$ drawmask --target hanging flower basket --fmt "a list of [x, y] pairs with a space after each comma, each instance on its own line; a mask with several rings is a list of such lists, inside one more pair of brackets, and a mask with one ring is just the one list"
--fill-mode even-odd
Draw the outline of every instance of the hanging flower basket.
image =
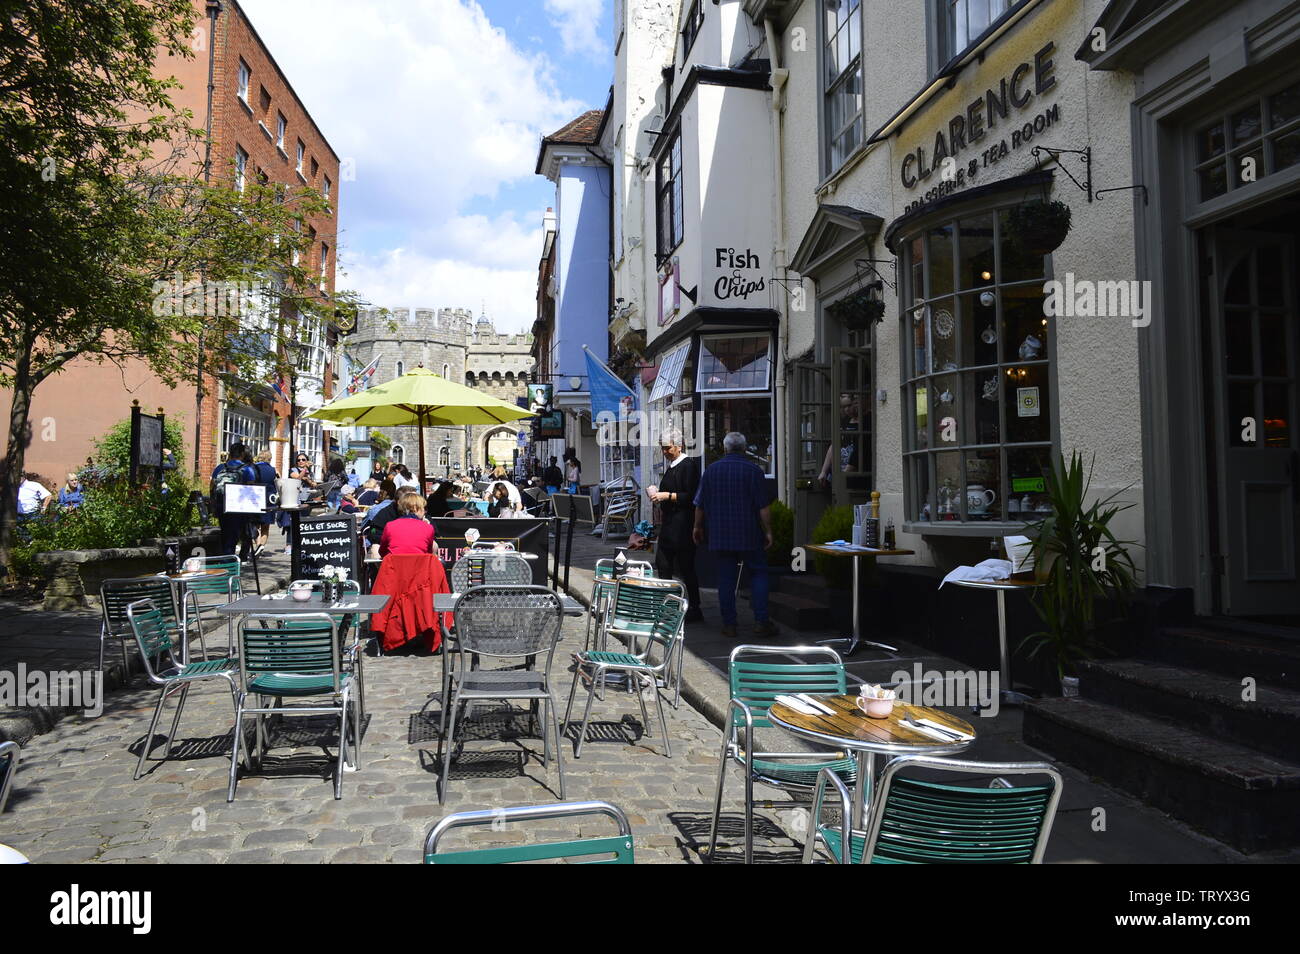
[[831, 316], [850, 330], [865, 330], [878, 323], [884, 318], [885, 304], [883, 300], [873, 297], [865, 288], [851, 293], [828, 305], [827, 310]]
[[1030, 255], [1048, 255], [1060, 246], [1070, 231], [1071, 221], [1071, 208], [1059, 200], [1027, 202], [1010, 210], [1009, 223], [1012, 240], [1019, 249]]

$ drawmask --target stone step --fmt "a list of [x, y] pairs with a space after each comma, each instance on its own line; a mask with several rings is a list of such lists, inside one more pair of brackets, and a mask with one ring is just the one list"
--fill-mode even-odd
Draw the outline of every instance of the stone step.
[[1270, 627], [1236, 626], [1199, 621], [1195, 624], [1167, 626], [1143, 639], [1138, 653], [1148, 660], [1222, 674], [1239, 680], [1248, 676], [1260, 682], [1300, 691], [1300, 642], [1286, 635], [1287, 631]]
[[772, 619], [797, 631], [820, 631], [829, 628], [831, 620], [829, 608], [819, 600], [780, 591], [769, 592], [769, 612]]
[[1080, 693], [1089, 699], [1159, 718], [1290, 761], [1300, 763], [1300, 691], [1263, 685], [1249, 687], [1254, 699], [1243, 699], [1248, 690], [1236, 677], [1135, 659], [1088, 662], [1081, 667]]
[[1208, 834], [1246, 852], [1300, 846], [1300, 765], [1227, 741], [1213, 738], [1196, 730], [1085, 698], [1051, 698], [1032, 701], [1024, 706], [1024, 742], [1077, 767]]

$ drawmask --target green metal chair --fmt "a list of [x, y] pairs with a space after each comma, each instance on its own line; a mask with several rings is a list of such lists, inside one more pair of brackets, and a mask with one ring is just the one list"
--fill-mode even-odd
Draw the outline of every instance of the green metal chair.
[[[187, 625], [192, 618], [201, 632], [205, 612], [239, 599], [242, 595], [242, 563], [234, 554], [191, 558], [200, 560], [204, 570], [223, 570], [221, 574], [184, 582], [185, 592], [181, 609], [183, 622]], [[232, 649], [235, 645], [233, 617], [226, 617], [228, 644]], [[216, 597], [208, 602], [202, 601], [199, 597]]]
[[[256, 718], [256, 760], [259, 764], [266, 747], [264, 716], [337, 715], [339, 719], [338, 752], [334, 776], [334, 798], [341, 799], [344, 764], [357, 765], [360, 748], [360, 712], [352, 697], [354, 676], [343, 670], [336, 621], [324, 613], [296, 616], [293, 629], [280, 627], [285, 618], [270, 613], [247, 616], [240, 627], [239, 685], [236, 703], [235, 746], [232, 756], [227, 802], [234, 800], [238, 776], [238, 759], [244, 719], [250, 715]], [[302, 700], [298, 704], [280, 705], [284, 699]], [[257, 697], [257, 705], [250, 705], [251, 696]], [[350, 744], [348, 737], [349, 723], [353, 735]], [[275, 704], [267, 706], [266, 699], [276, 700]]]
[[15, 780], [22, 750], [16, 741], [2, 741], [0, 745], [0, 814], [5, 811], [9, 795]]
[[[427, 834], [424, 845], [424, 864], [501, 864], [591, 857], [600, 855], [611, 856], [578, 863], [597, 864], [634, 864], [634, 846], [631, 828], [626, 816], [618, 807], [603, 801], [584, 801], [456, 813], [443, 818]], [[618, 827], [618, 835], [567, 841], [449, 852], [438, 852], [439, 841], [449, 832], [457, 828], [490, 825], [494, 830], [505, 823], [591, 816], [604, 815], [614, 820]]]
[[[359, 713], [359, 718], [364, 722], [366, 710], [363, 664], [364, 646], [360, 636], [361, 631], [357, 615], [349, 614], [338, 618], [339, 638], [344, 670], [355, 675]], [[362, 595], [360, 582], [349, 579], [338, 584], [342, 591], [350, 597]], [[280, 626], [285, 629], [310, 628], [316, 625], [314, 619], [302, 624], [296, 617], [284, 617]], [[323, 589], [323, 583], [317, 579], [294, 580], [290, 585], [290, 589], [305, 586], [316, 592]]]
[[[594, 569], [594, 578], [584, 634], [584, 648], [596, 648], [595, 640], [599, 638], [604, 621], [613, 596], [615, 580], [615, 560], [611, 558], [602, 558], [597, 560]], [[655, 578], [654, 565], [647, 561], [628, 561], [625, 568], [637, 571], [644, 578]]]
[[[170, 634], [182, 645], [182, 658], [188, 658], [188, 648], [178, 635], [184, 630], [188, 639], [189, 627], [182, 608], [177, 606], [174, 589], [170, 581], [162, 576], [107, 579], [101, 585], [100, 596], [102, 612], [98, 669], [103, 672], [106, 643], [111, 637], [119, 640], [121, 649], [125, 676], [129, 676], [127, 642], [135, 639], [126, 610], [131, 603], [146, 599], [152, 600]], [[201, 627], [198, 627], [201, 654], [206, 661], [207, 653]]]
[[[633, 654], [638, 654], [637, 647], [641, 639], [649, 636], [664, 605], [669, 598], [687, 599], [685, 584], [678, 580], [624, 575], [617, 580], [599, 631], [599, 643], [602, 650], [608, 649], [608, 637], [613, 636], [628, 645]], [[681, 673], [684, 653], [684, 642], [678, 640], [676, 665], [667, 668], [661, 680], [666, 687], [671, 680], [674, 691], [673, 704], [674, 710], [679, 706]]]
[[[845, 754], [813, 751], [789, 752], [755, 752], [754, 730], [772, 727], [767, 714], [777, 695], [805, 693], [820, 694], [846, 694], [847, 679], [841, 658], [832, 648], [817, 646], [782, 647], [778, 646], [743, 645], [734, 648], [729, 658], [730, 700], [728, 714], [728, 731], [724, 732], [708, 851], [710, 858], [715, 854], [727, 764], [734, 762], [742, 770], [745, 783], [745, 862], [753, 863], [753, 786], [756, 781], [794, 793], [812, 793], [821, 770], [828, 769], [847, 785], [856, 783], [856, 761]], [[796, 663], [759, 662], [744, 658], [769, 656], [801, 656], [809, 661]]]
[[168, 698], [173, 695], [180, 695], [163, 754], [164, 761], [169, 756], [190, 686], [194, 682], [212, 678], [225, 679], [235, 702], [235, 662], [228, 658], [186, 662], [175, 657], [173, 650], [176, 628], [153, 600], [147, 598], [131, 603], [126, 610], [128, 620], [142, 658], [147, 676], [151, 682], [162, 687], [158, 703], [143, 741], [134, 779], [140, 779], [148, 754], [152, 749], [155, 730]]
[[[918, 755], [894, 758], [886, 766], [868, 817], [867, 832], [850, 831], [851, 794], [840, 778], [825, 769], [819, 773], [812, 806], [812, 825], [804, 850], [804, 863], [812, 863], [817, 844], [823, 845], [837, 863], [910, 864], [1041, 864], [1063, 787], [1060, 773], [1049, 763], [986, 763]], [[958, 774], [987, 780], [982, 787], [970, 783], [954, 785], [900, 776], [903, 771], [919, 769]], [[823, 825], [820, 820], [826, 786], [834, 787], [840, 799], [841, 823], [838, 827]], [[1004, 775], [1035, 775], [1047, 778], [1045, 784], [1012, 788]], [[851, 846], [846, 857], [844, 844]]]
[[[564, 722], [568, 726], [579, 679], [585, 675], [588, 679], [588, 697], [573, 756], [579, 758], [585, 740], [597, 684], [604, 684], [607, 673], [614, 672], [625, 674], [627, 688], [637, 694], [646, 735], [650, 736], [650, 727], [643, 689], [653, 690], [657, 703], [666, 756], [671, 758], [671, 747], [659, 682], [678, 654], [677, 650], [683, 636], [686, 600], [669, 595], [660, 606], [659, 614], [647, 636], [645, 651], [640, 654], [597, 650], [575, 653], [576, 664]], [[653, 655], [655, 647], [661, 648], [659, 662], [654, 662]]]

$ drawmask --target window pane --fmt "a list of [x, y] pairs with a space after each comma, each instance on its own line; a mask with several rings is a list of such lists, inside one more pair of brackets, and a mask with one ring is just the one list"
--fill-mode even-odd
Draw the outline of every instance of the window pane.
[[962, 444], [963, 436], [959, 427], [961, 402], [960, 381], [958, 374], [937, 376], [933, 381], [932, 410], [934, 421], [936, 447], [954, 447]]
[[1272, 377], [1283, 377], [1289, 375], [1287, 337], [1285, 321], [1283, 314], [1260, 314], [1259, 323], [1259, 331], [1261, 339], [1261, 355], [1263, 363], [1262, 374]]
[[1002, 342], [1002, 361], [1007, 362], [1042, 359], [1047, 357], [1046, 345], [1047, 321], [1043, 311], [1043, 297], [1041, 286], [1015, 286], [1001, 290], [1003, 319]]
[[705, 466], [722, 457], [722, 439], [728, 433], [734, 431], [744, 434], [748, 440], [747, 456], [767, 473], [772, 473], [771, 427], [771, 399], [765, 396], [752, 398], [709, 399], [704, 402], [705, 434]]
[[1229, 407], [1227, 425], [1230, 445], [1235, 447], [1258, 446], [1254, 443], [1247, 443], [1243, 438], [1244, 427], [1241, 422], [1246, 418], [1253, 418], [1257, 424], [1255, 430], [1258, 438], [1260, 431], [1255, 399], [1255, 385], [1251, 382], [1229, 382], [1228, 387], [1228, 401]]
[[957, 327], [956, 306], [953, 298], [949, 297], [930, 303], [926, 309], [930, 317], [933, 352], [933, 371], [955, 371], [959, 366], [957, 347], [958, 338]]
[[924, 319], [927, 308], [923, 305], [919, 305], [905, 316], [911, 329], [913, 342], [910, 373], [914, 377], [921, 376], [929, 373], [929, 354], [927, 325]]
[[1264, 423], [1263, 432], [1264, 444], [1269, 447], [1290, 447], [1290, 398], [1291, 386], [1279, 383], [1263, 385], [1264, 411]]
[[[997, 343], [996, 294], [991, 289], [979, 293], [966, 295], [961, 297], [963, 353], [965, 357], [965, 366], [979, 366], [997, 363]], [[990, 304], [982, 302], [986, 295]]]
[[1200, 130], [1197, 137], [1198, 161], [1202, 162], [1209, 159], [1223, 154], [1226, 147], [1222, 121]]
[[1227, 177], [1224, 164], [1220, 162], [1199, 171], [1200, 197], [1203, 201], [1225, 194], [1227, 190]]
[[953, 226], [945, 225], [930, 230], [928, 234], [929, 249], [927, 268], [929, 283], [926, 293], [927, 297], [934, 298], [950, 294], [953, 290]]
[[1001, 486], [1000, 450], [986, 450], [975, 452], [967, 458], [966, 482], [964, 488], [965, 499], [968, 521], [1002, 520], [1005, 503], [1002, 499]]
[[963, 445], [1000, 443], [1000, 411], [998, 401], [998, 372], [993, 370], [963, 374], [964, 388], [963, 394], [966, 412], [963, 419], [963, 430], [959, 436]]
[[937, 519], [941, 521], [955, 521], [960, 519], [962, 503], [962, 489], [964, 482], [962, 460], [962, 455], [956, 451], [935, 454], [937, 489]]
[[994, 216], [990, 214], [965, 220], [960, 223], [959, 242], [958, 280], [962, 289], [974, 288], [992, 284], [994, 277]]
[[1014, 520], [1018, 514], [1025, 520], [1037, 519], [1031, 515], [1041, 507], [1047, 508], [1046, 478], [1050, 470], [1050, 448], [1016, 448], [1007, 450], [1008, 480], [1007, 516]]
[[731, 390], [745, 388], [766, 388], [768, 384], [769, 357], [769, 337], [764, 335], [721, 338], [706, 338], [702, 339], [698, 386], [700, 390]]
[[1001, 274], [996, 276], [998, 282], [1007, 283], [1035, 279], [1044, 277], [1044, 256], [1032, 254], [1021, 249], [1014, 239], [1010, 225], [1010, 210], [1002, 210], [999, 214], [999, 233], [1001, 268]]
[[929, 417], [928, 388], [923, 382], [914, 386], [914, 390], [912, 398], [912, 407], [915, 411], [914, 426], [912, 430], [913, 438], [913, 449], [925, 449], [929, 447], [928, 424]]
[[1048, 366], [1040, 364], [1008, 368], [1004, 372], [1007, 443], [1047, 442], [1051, 440]]
[[1300, 117], [1300, 83], [1272, 95], [1269, 99], [1270, 128], [1275, 129], [1284, 124]]
[[1246, 142], [1260, 135], [1261, 129], [1260, 104], [1256, 103], [1240, 111], [1232, 116], [1230, 122], [1233, 144], [1238, 145]]
[[1250, 184], [1266, 175], [1263, 144], [1261, 143], [1253, 148], [1234, 155], [1233, 159], [1234, 179], [1234, 187]]
[[1273, 144], [1274, 154], [1274, 161], [1273, 170], [1276, 171], [1291, 167], [1300, 161], [1300, 132], [1292, 132], [1275, 140]]
[[1255, 363], [1251, 312], [1245, 308], [1226, 308], [1225, 319], [1225, 356], [1227, 373], [1239, 375], [1252, 375], [1255, 370]]
[[929, 457], [925, 455], [920, 455], [909, 458], [908, 462], [912, 473], [912, 486], [914, 494], [909, 514], [915, 519], [922, 520], [929, 520], [931, 515], [931, 506], [929, 502], [930, 490]]

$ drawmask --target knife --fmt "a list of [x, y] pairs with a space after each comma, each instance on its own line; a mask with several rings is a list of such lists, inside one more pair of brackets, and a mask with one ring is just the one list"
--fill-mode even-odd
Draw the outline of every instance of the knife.
[[802, 701], [820, 711], [821, 713], [832, 716], [836, 714], [834, 710], [806, 694], [797, 694], [796, 697]]

